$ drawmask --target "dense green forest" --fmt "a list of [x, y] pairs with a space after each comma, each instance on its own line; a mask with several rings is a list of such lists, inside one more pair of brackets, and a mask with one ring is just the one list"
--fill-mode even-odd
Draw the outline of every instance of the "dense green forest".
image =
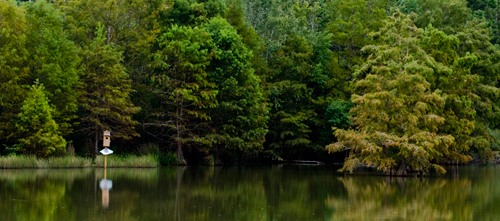
[[1, 154], [28, 154], [43, 157], [64, 155], [69, 149], [80, 155], [93, 155], [101, 148], [103, 130], [111, 130], [112, 148], [118, 153], [153, 153], [167, 157], [176, 157], [178, 163], [228, 164], [286, 159], [299, 160], [345, 161], [343, 171], [351, 171], [360, 164], [401, 175], [413, 172], [425, 173], [431, 170], [445, 172], [440, 164], [492, 161], [500, 147], [500, 47], [500, 6], [497, 0], [150, 0], [92, 0], [28, 1], [0, 0], [0, 132]]

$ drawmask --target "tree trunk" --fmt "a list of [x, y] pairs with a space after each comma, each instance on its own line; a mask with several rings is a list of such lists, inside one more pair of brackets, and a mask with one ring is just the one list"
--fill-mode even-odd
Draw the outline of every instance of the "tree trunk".
[[[217, 142], [214, 144], [213, 154], [214, 158], [214, 165], [221, 165], [223, 164], [221, 160], [220, 159], [218, 151], [218, 143], [216, 143], [219, 141], [215, 141]], [[218, 128], [218, 119], [216, 118], [214, 123], [215, 127], [214, 129], [215, 133], [219, 133]]]
[[402, 164], [401, 164], [396, 172], [395, 176], [408, 176], [408, 173], [406, 164], [403, 160]]
[[[185, 159], [183, 155], [182, 144], [182, 140], [181, 135], [179, 130], [178, 128], [177, 137], [177, 164], [180, 165], [186, 165], [186, 163]], [[178, 127], [179, 129], [179, 124]]]
[[97, 156], [98, 152], [98, 126], [96, 123], [95, 128], [95, 156]]
[[221, 160], [220, 159], [218, 151], [218, 144], [214, 144], [214, 164], [217, 165], [221, 165], [223, 164]]
[[180, 165], [186, 165], [186, 163], [185, 159], [183, 155], [182, 146], [182, 141], [179, 137], [177, 140], [177, 164]]
[[111, 26], [108, 26], [107, 37], [107, 45], [111, 44], [110, 43], [111, 37]]
[[176, 101], [181, 100], [180, 105], [177, 106], [176, 126], [177, 134], [177, 138], [176, 136], [177, 142], [177, 164], [180, 165], [186, 165], [186, 163], [185, 159], [183, 155], [182, 144], [182, 136], [181, 125], [183, 121], [182, 114], [183, 116], [182, 103], [182, 97], [179, 97], [179, 94], [176, 94]]

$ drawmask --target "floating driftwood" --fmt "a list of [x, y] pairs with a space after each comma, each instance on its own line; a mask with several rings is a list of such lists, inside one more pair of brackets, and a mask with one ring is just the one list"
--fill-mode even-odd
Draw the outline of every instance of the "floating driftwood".
[[298, 160], [276, 160], [275, 163], [284, 164], [304, 164], [321, 165], [325, 163], [318, 161]]

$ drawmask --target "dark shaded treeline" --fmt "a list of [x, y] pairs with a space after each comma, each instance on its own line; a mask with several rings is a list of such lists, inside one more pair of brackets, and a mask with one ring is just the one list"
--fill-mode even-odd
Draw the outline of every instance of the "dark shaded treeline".
[[485, 162], [492, 159], [498, 149], [499, 134], [498, 45], [497, 3], [456, 0], [437, 1], [425, 0], [398, 1], [392, 0], [265, 1], [255, 0], [153, 0], [71, 1], [0, 2], [0, 94], [0, 139], [4, 146], [3, 153], [16, 152], [43, 156], [64, 154], [68, 146], [81, 155], [94, 153], [99, 148], [102, 130], [112, 130], [112, 144], [119, 153], [154, 153], [169, 157], [175, 153], [178, 163], [238, 163], [259, 160], [294, 159], [331, 161], [348, 157], [344, 170], [351, 170], [360, 163], [403, 174], [413, 171], [425, 172], [430, 168], [443, 171], [437, 164], [467, 162], [474, 158]]

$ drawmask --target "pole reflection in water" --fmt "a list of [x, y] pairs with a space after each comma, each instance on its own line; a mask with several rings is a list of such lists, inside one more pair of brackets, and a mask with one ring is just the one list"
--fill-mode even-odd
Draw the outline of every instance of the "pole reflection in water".
[[106, 168], [104, 171], [104, 179], [101, 180], [99, 185], [102, 191], [102, 205], [104, 208], [108, 208], [109, 206], [109, 191], [112, 187], [112, 180], [110, 180], [106, 179]]
[[181, 167], [178, 167], [176, 171], [177, 177], [177, 185], [175, 197], [174, 220], [181, 220], [181, 216], [179, 206], [179, 200], [180, 196], [179, 196], [181, 191], [182, 181], [183, 175], [186, 168], [185, 166]]

